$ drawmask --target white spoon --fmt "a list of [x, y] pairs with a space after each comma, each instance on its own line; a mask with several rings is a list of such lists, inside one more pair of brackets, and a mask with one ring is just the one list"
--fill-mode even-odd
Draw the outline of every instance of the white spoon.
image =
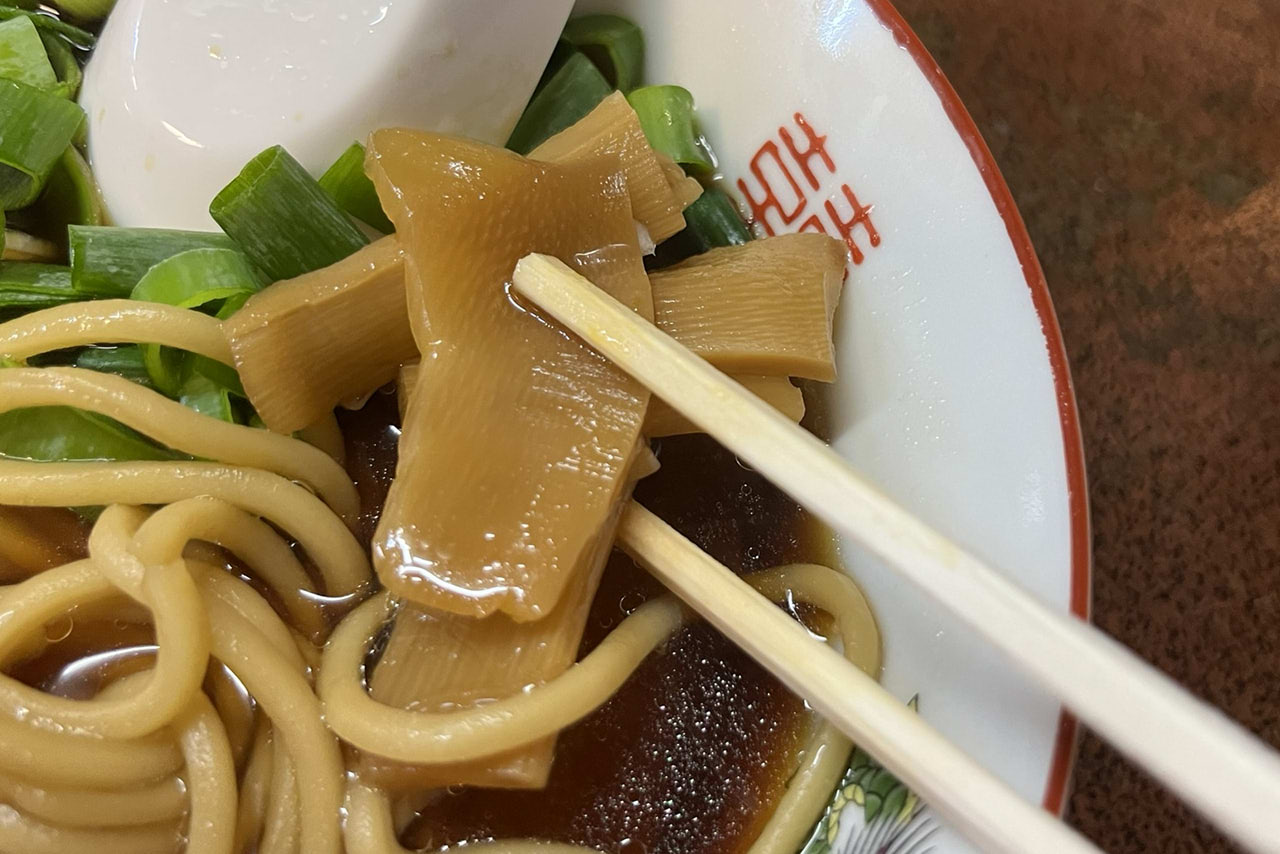
[[317, 176], [349, 145], [378, 127], [398, 125], [460, 134], [498, 144], [504, 142], [530, 96], [572, 6], [570, 0], [118, 0], [86, 71], [81, 101], [89, 117], [89, 155], [113, 221], [118, 225], [216, 229], [206, 210], [211, 199], [255, 153], [280, 143]]

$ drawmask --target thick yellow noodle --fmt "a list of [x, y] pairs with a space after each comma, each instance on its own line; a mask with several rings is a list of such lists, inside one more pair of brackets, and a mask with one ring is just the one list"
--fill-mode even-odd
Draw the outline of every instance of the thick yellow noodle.
[[236, 773], [230, 744], [220, 719], [211, 703], [202, 693], [198, 693], [188, 708], [175, 722], [186, 766], [186, 778], [190, 804], [186, 830], [186, 854], [219, 854], [229, 850], [233, 839], [236, 814]]
[[347, 521], [353, 521], [360, 510], [356, 490], [341, 466], [322, 450], [275, 433], [206, 417], [182, 404], [154, 393], [123, 377], [77, 368], [18, 368], [0, 372], [0, 412], [16, 408], [62, 405], [99, 413], [145, 433], [161, 443], [194, 456], [276, 472], [289, 479], [310, 483], [325, 502]]
[[229, 365], [234, 363], [219, 320], [201, 313], [163, 304], [129, 300], [103, 300], [87, 302], [77, 302], [36, 312], [0, 325], [0, 355], [13, 360], [24, 360], [32, 356], [64, 348], [107, 343], [155, 343], [193, 352]]
[[[368, 696], [363, 673], [364, 657], [396, 604], [382, 592], [341, 620], [321, 653], [314, 644], [329, 634], [323, 598], [359, 596], [374, 588], [368, 558], [352, 532], [359, 510], [356, 490], [341, 466], [343, 439], [331, 419], [304, 433], [312, 443], [210, 419], [124, 379], [75, 368], [0, 369], [0, 409], [66, 405], [106, 415], [197, 461], [40, 463], [0, 458], [0, 504], [30, 507], [105, 506], [89, 537], [89, 558], [47, 568], [57, 557], [14, 520], [0, 518], [0, 537], [15, 534], [2, 555], [31, 576], [0, 590], [0, 851], [128, 853], [401, 854], [388, 796], [349, 775], [338, 738], [369, 752], [425, 764], [480, 760], [555, 733], [602, 705], [650, 652], [690, 618], [674, 598], [644, 604], [562, 677], [508, 700], [457, 712], [433, 714], [384, 706]], [[54, 349], [93, 343], [160, 343], [229, 362], [220, 322], [195, 312], [133, 301], [99, 301], [35, 313], [0, 325], [0, 356], [20, 360]], [[111, 682], [90, 699], [70, 699], [36, 689], [2, 672], [47, 647], [46, 626], [70, 616], [127, 612], [153, 625], [157, 648], [146, 669]], [[846, 761], [850, 743], [825, 724], [818, 723], [777, 810], [751, 849], [751, 854], [790, 853], [814, 823]], [[771, 598], [791, 595], [833, 614], [850, 658], [870, 671], [878, 665], [878, 645], [847, 642], [873, 625], [864, 600], [847, 577], [822, 567], [796, 566], [756, 575], [751, 580]], [[516, 839], [467, 846], [491, 854], [581, 854], [589, 848]], [[227, 553], [270, 593], [271, 600], [229, 570]], [[218, 668], [212, 703], [204, 686], [210, 662]], [[239, 683], [252, 699], [251, 707], [235, 694]], [[305, 552], [304, 564], [286, 536]]]
[[258, 840], [261, 833], [271, 786], [273, 744], [270, 724], [264, 719], [260, 719], [250, 751], [249, 758], [240, 782], [233, 848], [236, 852], [243, 852], [251, 840]]
[[121, 463], [85, 462], [50, 464], [0, 459], [0, 504], [27, 506], [79, 506], [117, 503], [132, 505], [166, 504], [201, 496], [218, 498], [281, 527], [298, 540], [323, 576], [329, 594], [336, 595], [354, 592], [369, 584], [368, 561], [362, 548], [339, 518], [308, 490], [274, 473], [216, 463], [148, 461]]
[[0, 798], [40, 821], [68, 827], [108, 827], [169, 822], [176, 822], [186, 811], [187, 786], [177, 777], [169, 777], [131, 791], [44, 788], [10, 776], [0, 775]]

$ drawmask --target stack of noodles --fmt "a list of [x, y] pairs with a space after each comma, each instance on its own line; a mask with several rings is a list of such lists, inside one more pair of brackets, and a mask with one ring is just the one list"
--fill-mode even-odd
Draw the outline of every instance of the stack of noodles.
[[[698, 188], [648, 146], [625, 100], [616, 96], [526, 158], [454, 138], [391, 129], [371, 136], [367, 166], [397, 232], [334, 266], [268, 287], [227, 321], [160, 304], [109, 300], [52, 308], [0, 325], [0, 355], [19, 366], [0, 369], [0, 409], [65, 405], [102, 414], [192, 458], [188, 461], [40, 463], [0, 458], [0, 507], [104, 507], [88, 537], [86, 558], [63, 562], [63, 550], [31, 532], [20, 510], [0, 510], [0, 559], [24, 578], [0, 590], [0, 662], [6, 670], [39, 654], [58, 620], [150, 624], [156, 651], [85, 699], [56, 696], [0, 674], [0, 851], [392, 852], [415, 792], [452, 784], [537, 788], [545, 783], [557, 733], [603, 704], [645, 657], [689, 618], [670, 597], [646, 602], [576, 664], [584, 620], [632, 484], [654, 468], [644, 438], [694, 429], [577, 341], [513, 307], [502, 285], [518, 258], [531, 251], [552, 252], [796, 418], [804, 409], [791, 377], [832, 377], [830, 324], [845, 260], [838, 244], [820, 235], [795, 235], [714, 251], [649, 277], [643, 272], [640, 241], [673, 235]], [[234, 366], [270, 431], [217, 421], [120, 377], [78, 369], [24, 367], [26, 359], [65, 347], [125, 342], [163, 344]], [[358, 536], [359, 497], [344, 468], [333, 406], [398, 378], [404, 417], [398, 470], [369, 554]], [[831, 615], [849, 657], [871, 673], [878, 667], [878, 643], [865, 602], [848, 578], [821, 566], [782, 567], [749, 578], [767, 596], [808, 602]], [[794, 851], [837, 781], [850, 744], [830, 727], [815, 723], [809, 747], [753, 851]], [[391, 627], [377, 668], [365, 674], [370, 648]], [[520, 852], [533, 842], [490, 842], [483, 850]]]

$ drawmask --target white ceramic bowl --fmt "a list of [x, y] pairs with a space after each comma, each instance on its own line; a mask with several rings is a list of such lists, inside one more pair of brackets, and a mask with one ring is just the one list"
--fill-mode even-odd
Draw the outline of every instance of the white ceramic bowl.
[[[1007, 573], [1054, 607], [1088, 618], [1090, 593], [1089, 527], [1081, 440], [1065, 355], [1043, 275], [1013, 201], [970, 117], [926, 50], [886, 0], [758, 0], [750, 5], [730, 0], [580, 0], [578, 10], [621, 12], [639, 22], [647, 35], [647, 81], [677, 83], [691, 90], [727, 181], [772, 233], [818, 228], [837, 236], [847, 229], [853, 260], [838, 317], [838, 381], [834, 388], [834, 442], [839, 451], [901, 503]], [[1074, 752], [1074, 723], [1005, 658], [871, 556], [849, 544], [845, 563], [868, 593], [885, 635], [885, 686], [905, 700], [919, 693], [921, 715], [1028, 799], [1062, 811]], [[845, 807], [835, 851], [871, 850], [869, 834], [879, 834], [874, 850], [923, 850], [926, 846], [889, 844], [889, 829], [866, 828], [859, 806]], [[937, 852], [967, 851], [967, 847], [945, 828], [931, 840]]]

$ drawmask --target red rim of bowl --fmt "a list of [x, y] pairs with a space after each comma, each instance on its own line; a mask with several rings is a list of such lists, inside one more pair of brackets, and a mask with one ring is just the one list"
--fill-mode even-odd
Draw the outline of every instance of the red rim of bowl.
[[[987, 146], [966, 108], [934, 59], [889, 0], [865, 0], [872, 11], [914, 60], [937, 94], [946, 113], [971, 154], [1005, 226], [1021, 266], [1045, 337], [1061, 423], [1069, 502], [1071, 554], [1070, 612], [1081, 619], [1090, 620], [1092, 575], [1088, 499], [1082, 437], [1065, 348], [1048, 287], [1029, 236], [1009, 190]], [[1076, 752], [1077, 722], [1064, 708], [1061, 713], [1042, 804], [1048, 810], [1061, 815], [1065, 809]]]

